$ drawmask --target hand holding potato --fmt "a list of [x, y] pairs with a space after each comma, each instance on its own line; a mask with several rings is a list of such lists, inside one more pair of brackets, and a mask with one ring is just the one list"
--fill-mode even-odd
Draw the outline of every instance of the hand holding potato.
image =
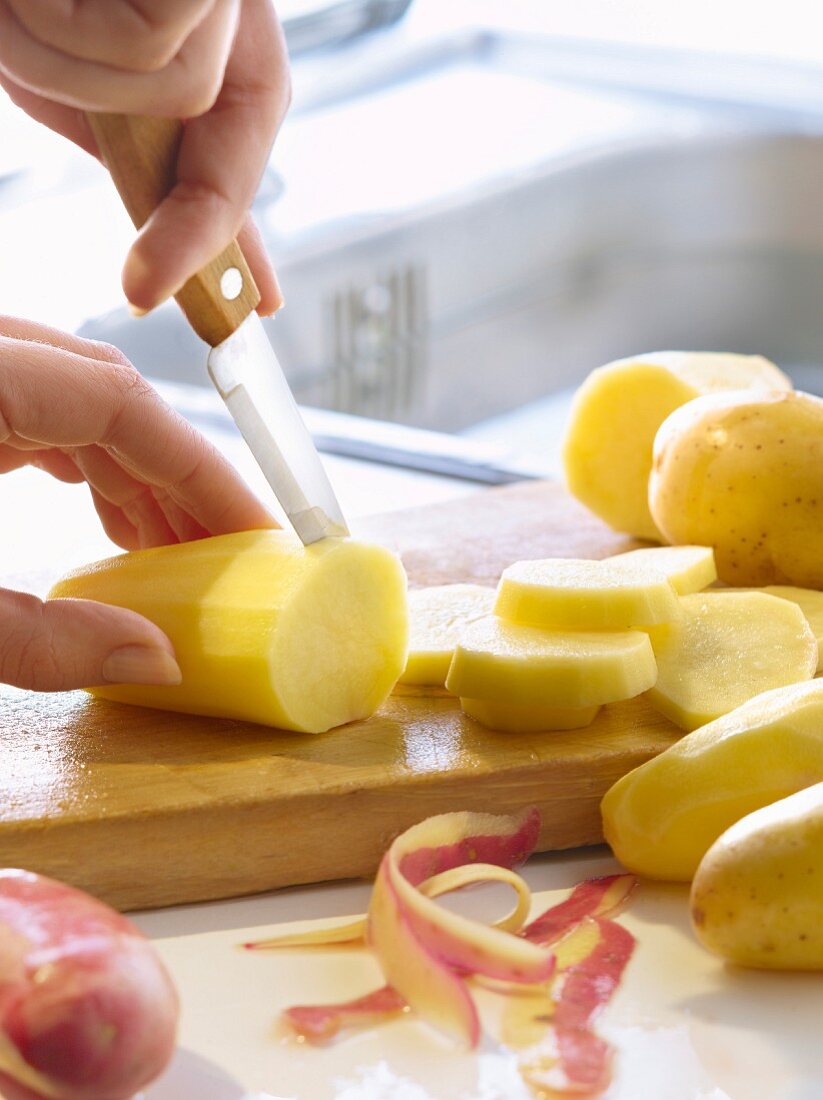
[[[222, 456], [185, 421], [165, 404], [117, 349], [20, 320], [0, 317], [0, 474], [25, 466], [36, 466], [62, 481], [88, 484], [100, 519], [111, 539], [126, 549], [161, 545], [274, 524], [271, 517]], [[160, 629], [134, 612], [81, 600], [44, 603], [32, 596], [0, 589], [0, 681], [37, 690], [62, 690], [109, 682], [176, 683], [180, 676], [170, 641]]]

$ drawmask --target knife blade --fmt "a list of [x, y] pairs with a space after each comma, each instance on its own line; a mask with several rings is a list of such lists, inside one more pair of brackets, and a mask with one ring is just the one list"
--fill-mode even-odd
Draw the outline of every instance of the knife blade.
[[208, 357], [208, 371], [214, 384], [301, 541], [307, 545], [327, 537], [349, 535], [347, 525], [312, 438], [304, 422], [258, 314], [252, 311], [234, 333], [211, 351]]
[[[348, 536], [348, 527], [311, 436], [306, 427], [256, 309], [261, 297], [238, 243], [234, 240], [223, 252], [192, 277], [175, 296], [193, 329], [211, 346], [207, 371], [300, 540], [307, 545], [327, 537]], [[88, 112], [87, 117], [101, 153], [135, 226], [141, 227], [173, 186], [183, 125], [178, 120]]]

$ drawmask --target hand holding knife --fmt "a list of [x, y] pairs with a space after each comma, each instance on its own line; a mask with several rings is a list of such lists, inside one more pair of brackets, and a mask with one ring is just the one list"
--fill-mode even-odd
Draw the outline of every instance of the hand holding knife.
[[[256, 311], [260, 296], [239, 245], [234, 240], [211, 262], [189, 279], [175, 297], [195, 332], [211, 346], [207, 367], [213, 382], [301, 541], [307, 546], [323, 538], [348, 535], [348, 527], [312, 440]], [[178, 120], [90, 112], [87, 116], [108, 169], [135, 225], [141, 226], [172, 187], [182, 126]]]

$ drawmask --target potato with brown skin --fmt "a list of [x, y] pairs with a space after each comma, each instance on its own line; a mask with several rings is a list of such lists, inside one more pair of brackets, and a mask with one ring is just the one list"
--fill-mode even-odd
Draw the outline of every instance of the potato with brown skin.
[[649, 486], [649, 504], [654, 519], [668, 541], [674, 544], [691, 543], [714, 546], [719, 578], [730, 585], [791, 585], [823, 589], [823, 399], [799, 392], [739, 393], [702, 396], [676, 410], [662, 425], [655, 440], [653, 468]]
[[698, 868], [691, 891], [692, 922], [698, 939], [710, 950], [738, 965], [770, 969], [823, 969], [823, 782], [747, 815], [725, 832], [709, 849]]

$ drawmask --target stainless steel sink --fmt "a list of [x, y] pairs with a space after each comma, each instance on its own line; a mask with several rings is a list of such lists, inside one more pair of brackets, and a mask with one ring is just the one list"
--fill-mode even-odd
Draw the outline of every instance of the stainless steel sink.
[[[610, 69], [606, 58], [575, 64], [566, 51], [485, 35], [468, 35], [387, 56], [385, 45], [371, 68], [364, 43], [327, 89], [315, 85], [298, 105], [272, 167], [284, 184], [263, 189], [258, 215], [281, 274], [288, 305], [269, 329], [300, 400], [309, 404], [452, 432], [577, 383], [592, 368], [612, 358], [661, 347], [759, 352], [776, 359], [804, 388], [823, 392], [823, 209], [819, 198], [823, 167], [823, 113], [716, 88], [670, 90], [645, 78], [641, 63]], [[174, 309], [167, 308], [138, 323], [121, 311], [88, 323], [84, 332], [119, 343], [148, 374], [179, 381], [203, 381], [201, 351]], [[378, 166], [367, 179], [362, 164]]]

